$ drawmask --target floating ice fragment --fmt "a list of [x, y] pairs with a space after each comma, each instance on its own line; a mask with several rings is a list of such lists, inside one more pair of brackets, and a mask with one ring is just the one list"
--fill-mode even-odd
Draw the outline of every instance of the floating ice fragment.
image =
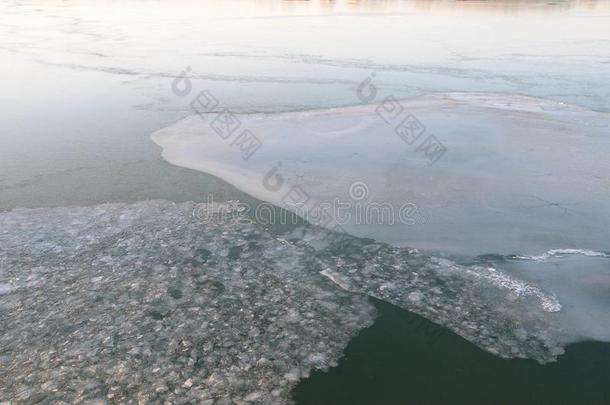
[[409, 293], [407, 297], [410, 301], [416, 304], [417, 304], [421, 303], [424, 297], [424, 296], [421, 292], [417, 291], [415, 291], [410, 293]]
[[540, 255], [526, 256], [514, 256], [519, 259], [539, 261], [546, 261], [551, 258], [560, 256], [575, 255], [579, 255], [591, 257], [610, 257], [609, 253], [600, 252], [591, 250], [581, 249], [552, 249]]
[[9, 284], [4, 283], [0, 283], [0, 295], [6, 294], [10, 292], [12, 290], [12, 286]]
[[351, 287], [350, 288], [349, 278], [345, 277], [340, 274], [329, 269], [325, 269], [319, 273], [329, 279], [344, 290], [349, 291], [350, 291]]
[[251, 402], [258, 401], [262, 398], [264, 394], [262, 392], [258, 391], [254, 392], [253, 392], [244, 397], [244, 400], [248, 402]]
[[297, 381], [299, 380], [300, 376], [300, 370], [296, 368], [294, 368], [284, 375], [284, 377], [285, 379], [292, 382]]

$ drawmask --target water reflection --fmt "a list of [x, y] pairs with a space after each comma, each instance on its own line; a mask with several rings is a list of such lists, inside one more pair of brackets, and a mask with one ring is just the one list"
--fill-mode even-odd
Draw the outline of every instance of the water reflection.
[[[545, 13], [554, 12], [563, 12], [571, 10], [580, 10], [597, 11], [610, 9], [608, 1], [588, 0], [561, 0], [557, 1], [539, 0], [511, 0], [505, 1], [465, 0], [442, 0], [438, 1], [428, 0], [322, 0], [315, 1], [307, 0], [282, 0], [281, 9], [286, 12], [321, 11], [333, 12], [350, 11], [391, 11], [395, 12], [406, 11], [451, 12], [502, 13], [509, 14], [539, 12]], [[275, 2], [263, 2], [268, 6], [272, 6]]]

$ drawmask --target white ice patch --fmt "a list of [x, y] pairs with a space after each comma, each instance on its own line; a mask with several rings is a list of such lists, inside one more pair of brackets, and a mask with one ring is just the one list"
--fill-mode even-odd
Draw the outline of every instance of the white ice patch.
[[477, 277], [480, 277], [488, 280], [493, 284], [501, 287], [512, 292], [516, 297], [533, 296], [540, 300], [540, 304], [543, 310], [549, 312], [557, 312], [561, 311], [562, 307], [556, 297], [543, 292], [540, 288], [524, 281], [507, 275], [492, 267], [485, 267], [475, 266], [472, 268], [467, 268], [465, 271]]
[[610, 257], [607, 253], [590, 250], [576, 249], [552, 249], [540, 255], [526, 256], [515, 256], [519, 259], [539, 261], [548, 261], [550, 258], [561, 257], [572, 255], [580, 255], [590, 257]]
[[4, 283], [0, 283], [0, 295], [6, 294], [10, 292], [12, 290], [12, 286], [9, 284]]
[[350, 284], [348, 279], [340, 274], [329, 269], [325, 269], [319, 273], [332, 281], [334, 283], [344, 290], [349, 291], [351, 290]]
[[[348, 233], [389, 243], [432, 251], [465, 254], [512, 254], [531, 255], [561, 246], [604, 251], [610, 238], [610, 115], [525, 96], [451, 93], [431, 95], [402, 102], [401, 107], [370, 105], [289, 113], [236, 115], [242, 126], [231, 136], [213, 114], [191, 116], [153, 134], [152, 139], [163, 148], [162, 155], [168, 162], [218, 176], [251, 195], [300, 214], [304, 207], [293, 204], [295, 198], [307, 199], [306, 206], [337, 201], [348, 206], [339, 225]], [[244, 159], [240, 135], [246, 129], [263, 143], [249, 159]], [[363, 218], [363, 212], [374, 205], [378, 211], [382, 204], [393, 211], [393, 221]], [[425, 128], [425, 133], [410, 133], [403, 127], [400, 135], [396, 130], [406, 116], [415, 117]], [[432, 134], [448, 149], [435, 164], [430, 166], [433, 149], [425, 147]]]

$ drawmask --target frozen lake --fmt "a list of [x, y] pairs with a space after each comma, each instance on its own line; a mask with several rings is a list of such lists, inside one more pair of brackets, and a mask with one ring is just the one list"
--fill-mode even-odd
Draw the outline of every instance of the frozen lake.
[[[610, 246], [609, 242], [610, 176], [610, 1], [389, 1], [122, 1], [12, 1], [0, 3], [0, 106], [0, 347], [0, 401], [154, 401], [186, 399], [210, 404], [290, 402], [292, 388], [313, 371], [334, 367], [351, 338], [375, 322], [376, 310], [369, 296], [427, 318], [484, 355], [542, 364], [560, 359], [567, 344], [589, 340], [610, 342]], [[273, 221], [240, 217], [236, 200], [252, 208], [267, 202], [307, 218], [312, 226], [277, 221], [286, 211], [271, 209]], [[287, 201], [351, 203], [333, 212], [334, 227]], [[512, 364], [490, 361], [497, 372], [513, 371]], [[392, 209], [393, 223], [387, 222], [383, 203]], [[365, 209], [377, 203], [373, 219]], [[228, 213], [231, 220], [211, 222]], [[486, 375], [485, 364], [473, 368]]]

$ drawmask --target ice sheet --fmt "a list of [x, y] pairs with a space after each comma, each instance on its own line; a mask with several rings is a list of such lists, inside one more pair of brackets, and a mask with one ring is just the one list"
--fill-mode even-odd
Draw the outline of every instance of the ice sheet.
[[[308, 199], [307, 207], [337, 201], [348, 204], [350, 218], [358, 218], [358, 207], [383, 204], [394, 209], [395, 222], [344, 220], [340, 228], [351, 234], [393, 244], [440, 252], [464, 254], [539, 254], [554, 248], [607, 250], [610, 230], [610, 115], [592, 111], [558, 102], [517, 95], [448, 93], [431, 95], [402, 102], [404, 116], [410, 114], [422, 123], [427, 131], [416, 141], [408, 137], [404, 140], [394, 131], [400, 120], [384, 120], [378, 113], [379, 104], [289, 113], [237, 115], [242, 126], [230, 136], [214, 121], [216, 114], [193, 115], [153, 134], [152, 139], [163, 148], [163, 157], [170, 163], [216, 175], [254, 196], [298, 213], [290, 199], [290, 192], [296, 185]], [[247, 128], [263, 145], [246, 160], [237, 137]], [[432, 134], [446, 147], [446, 152], [433, 164], [425, 149], [417, 146]], [[404, 222], [397, 216], [402, 207], [415, 207]], [[354, 195], [354, 185], [360, 185], [363, 194]]]

